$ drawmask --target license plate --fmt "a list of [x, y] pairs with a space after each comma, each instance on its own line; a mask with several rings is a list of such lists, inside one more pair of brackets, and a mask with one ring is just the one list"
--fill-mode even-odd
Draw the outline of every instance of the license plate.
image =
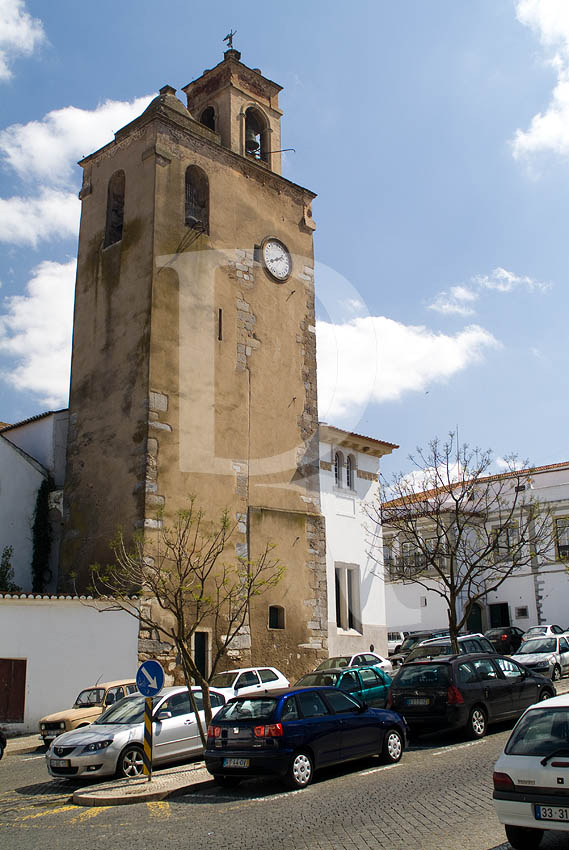
[[430, 701], [429, 698], [417, 698], [411, 697], [413, 698], [406, 698], [405, 703], [407, 705], [413, 705], [422, 706], [429, 705]]
[[535, 808], [535, 818], [538, 820], [543, 820], [565, 822], [569, 822], [569, 807], [548, 806], [536, 805]]
[[249, 759], [241, 758], [224, 758], [223, 763], [223, 767], [248, 768], [249, 766]]
[[63, 768], [70, 767], [70, 759], [51, 759], [50, 762], [51, 766], [57, 768]]

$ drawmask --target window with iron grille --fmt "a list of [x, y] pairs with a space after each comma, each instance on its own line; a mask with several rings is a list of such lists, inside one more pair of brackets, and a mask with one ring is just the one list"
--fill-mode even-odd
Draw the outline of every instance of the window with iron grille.
[[555, 526], [556, 544], [558, 559], [561, 560], [569, 559], [569, 516], [555, 519]]

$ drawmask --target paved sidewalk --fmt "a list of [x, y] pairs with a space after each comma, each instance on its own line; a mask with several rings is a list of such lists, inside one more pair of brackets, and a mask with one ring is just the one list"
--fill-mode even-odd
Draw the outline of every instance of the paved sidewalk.
[[162, 800], [174, 794], [212, 783], [212, 778], [202, 761], [162, 770], [154, 770], [151, 781], [145, 777], [137, 779], [120, 779], [95, 785], [75, 791], [72, 798], [74, 804], [86, 806], [99, 806], [120, 805], [143, 802]]

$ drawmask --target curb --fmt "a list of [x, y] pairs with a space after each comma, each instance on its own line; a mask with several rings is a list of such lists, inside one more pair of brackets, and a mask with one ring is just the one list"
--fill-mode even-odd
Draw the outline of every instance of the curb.
[[83, 791], [77, 791], [73, 793], [71, 800], [73, 804], [86, 807], [111, 806], [127, 805], [147, 802], [158, 801], [186, 793], [196, 791], [213, 784], [213, 780], [205, 780], [174, 788], [152, 791], [142, 791], [137, 794], [117, 796], [116, 795], [101, 793], [90, 793]]

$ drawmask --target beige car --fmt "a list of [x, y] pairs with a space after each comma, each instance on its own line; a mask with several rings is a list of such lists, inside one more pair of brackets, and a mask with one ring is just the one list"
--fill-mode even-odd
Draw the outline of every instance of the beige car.
[[71, 708], [41, 718], [39, 726], [42, 739], [47, 744], [63, 733], [90, 724], [101, 715], [105, 709], [129, 694], [137, 692], [136, 680], [129, 679], [100, 683], [82, 690]]

